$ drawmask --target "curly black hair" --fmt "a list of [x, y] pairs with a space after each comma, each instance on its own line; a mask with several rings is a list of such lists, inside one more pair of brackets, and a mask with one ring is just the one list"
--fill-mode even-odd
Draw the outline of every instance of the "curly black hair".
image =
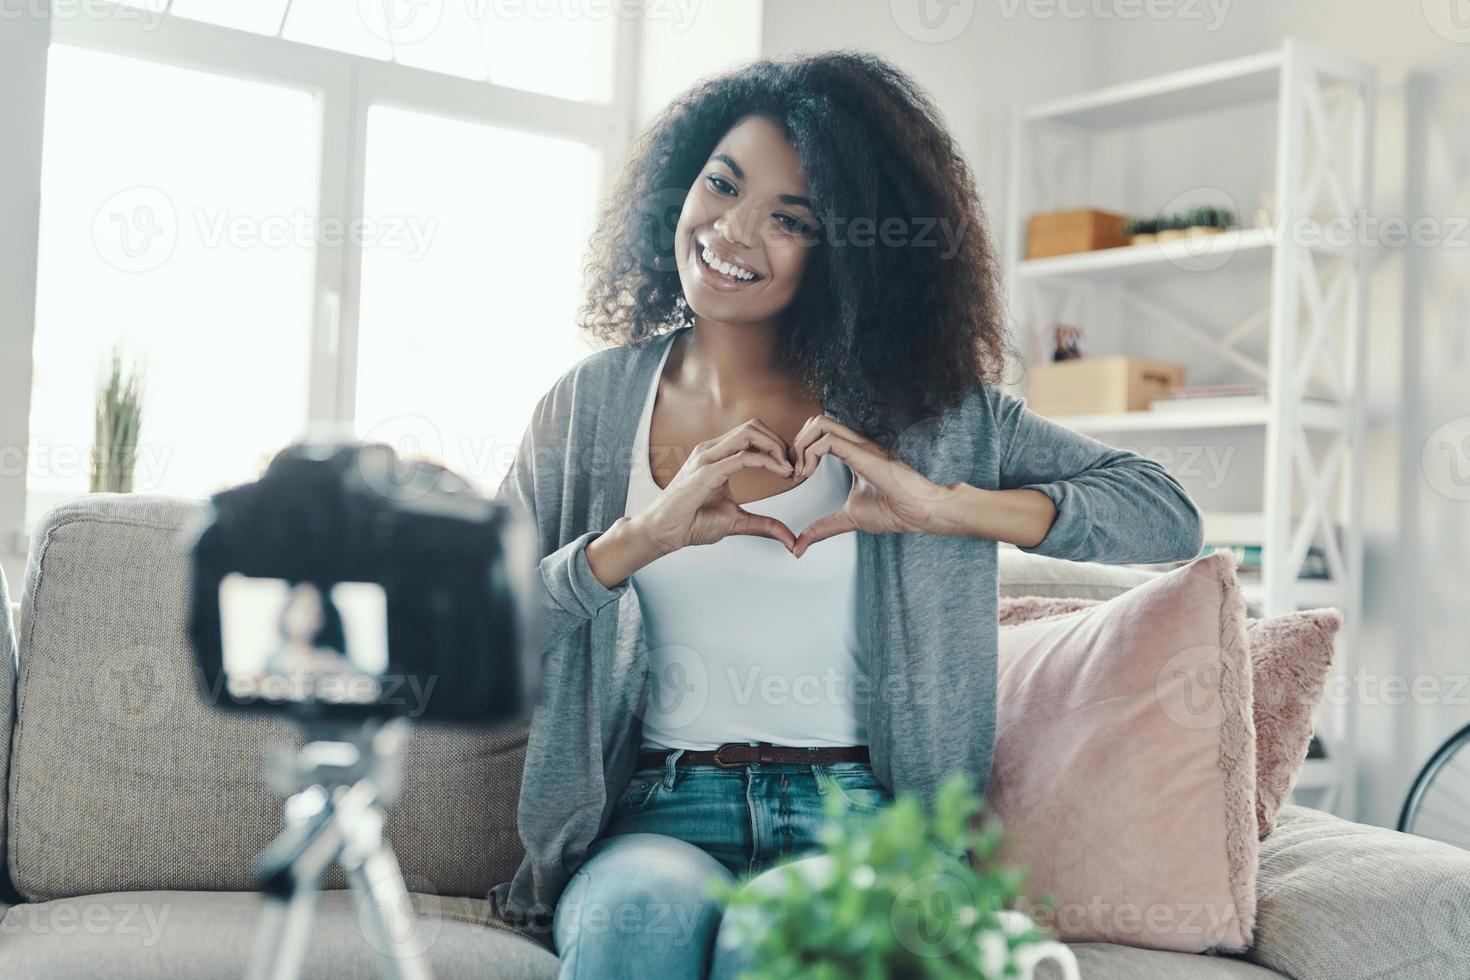
[[[604, 198], [584, 269], [587, 292], [576, 322], [589, 335], [622, 346], [640, 346], [692, 320], [673, 255], [674, 231], [685, 196], [720, 139], [742, 119], [755, 114], [774, 123], [797, 151], [816, 218], [825, 230], [808, 255], [798, 292], [782, 315], [779, 353], [823, 404], [846, 414], [863, 433], [891, 448], [901, 426], [952, 407], [979, 384], [999, 381], [1009, 349], [995, 260], [973, 174], [931, 98], [911, 76], [877, 55], [852, 49], [758, 60], [701, 81], [662, 110], [642, 133]], [[904, 229], [900, 235], [837, 242], [830, 234], [866, 218], [871, 230]]]

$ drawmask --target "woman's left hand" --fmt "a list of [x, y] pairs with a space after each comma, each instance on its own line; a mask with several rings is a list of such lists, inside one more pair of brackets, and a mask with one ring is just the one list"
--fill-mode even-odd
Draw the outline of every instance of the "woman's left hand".
[[813, 521], [797, 538], [793, 554], [799, 559], [812, 544], [849, 531], [880, 533], [946, 532], [941, 529], [943, 509], [963, 489], [963, 485], [939, 486], [901, 461], [890, 456], [881, 446], [827, 415], [809, 418], [791, 445], [797, 461], [793, 478], [804, 479], [814, 472], [821, 456], [831, 453], [845, 463], [853, 474], [852, 489], [842, 509]]

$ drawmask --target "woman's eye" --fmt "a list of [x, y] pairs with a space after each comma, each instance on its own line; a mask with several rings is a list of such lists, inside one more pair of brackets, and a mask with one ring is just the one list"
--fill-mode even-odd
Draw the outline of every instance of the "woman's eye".
[[798, 234], [807, 235], [814, 233], [815, 229], [806, 223], [786, 214], [779, 214], [774, 217], [780, 222], [786, 230], [798, 233]]
[[712, 174], [708, 176], [707, 181], [720, 193], [734, 193], [734, 187], [718, 175]]

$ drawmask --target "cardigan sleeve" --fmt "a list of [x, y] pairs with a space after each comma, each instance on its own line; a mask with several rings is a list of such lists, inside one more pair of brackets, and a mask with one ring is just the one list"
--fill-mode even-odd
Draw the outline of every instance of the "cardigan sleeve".
[[609, 589], [600, 582], [590, 568], [585, 549], [603, 531], [590, 529], [558, 545], [563, 455], [542, 446], [537, 430], [545, 430], [548, 420], [543, 399], [523, 437], [517, 453], [496, 494], [496, 499], [510, 502], [527, 514], [536, 530], [540, 553], [537, 600], [545, 644], [548, 648], [577, 627], [593, 620], [603, 608], [621, 597], [631, 584], [627, 580]]
[[1024, 400], [990, 388], [999, 438], [1001, 489], [1029, 488], [1048, 495], [1057, 508], [1057, 518], [1043, 541], [1022, 551], [1066, 559], [1110, 563], [1159, 562], [1191, 559], [1199, 555], [1204, 540], [1201, 514], [1178, 481], [1155, 460], [1107, 445], [1031, 412]]

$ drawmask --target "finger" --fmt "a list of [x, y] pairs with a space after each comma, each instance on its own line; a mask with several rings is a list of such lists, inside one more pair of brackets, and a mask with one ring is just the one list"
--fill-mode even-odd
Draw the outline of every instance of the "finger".
[[764, 430], [752, 421], [733, 428], [705, 451], [710, 461], [717, 461], [748, 449], [753, 449], [766, 454], [782, 468], [778, 471], [784, 476], [791, 475], [784, 442], [774, 435]]
[[795, 473], [794, 468], [796, 461], [796, 457], [791, 448], [791, 444], [783, 437], [768, 425], [757, 418], [753, 418], [747, 424], [757, 427], [772, 438], [780, 448], [781, 461], [793, 464], [793, 469], [790, 475], [794, 477]]
[[855, 523], [845, 508], [837, 512], [815, 520], [797, 537], [793, 550], [795, 557], [800, 558], [811, 545], [837, 535], [857, 530]]
[[789, 454], [790, 444], [778, 433], [761, 419], [752, 417], [746, 424], [757, 428], [768, 435], [781, 447], [783, 460], [791, 462]]
[[808, 419], [793, 441], [792, 445], [799, 461], [796, 470], [796, 475], [801, 478], [809, 474], [808, 464], [814, 467], [816, 460], [807, 455], [806, 450], [813, 442], [827, 434], [835, 435], [874, 453], [878, 453], [878, 444], [857, 432], [843, 423], [824, 414]]
[[832, 433], [825, 433], [809, 444], [802, 452], [802, 464], [799, 471], [808, 474], [814, 471], [821, 456], [831, 454], [844, 461], [855, 472], [865, 476], [873, 467], [866, 464], [876, 456], [862, 447]]
[[871, 446], [876, 446], [877, 443], [838, 420], [827, 415], [817, 417], [821, 431], [833, 433], [860, 445]]
[[783, 522], [768, 516], [752, 514], [737, 506], [738, 516], [731, 534], [758, 536], [766, 537], [780, 542], [789, 552], [796, 546], [796, 538], [792, 531]]
[[790, 474], [789, 464], [779, 464], [766, 453], [755, 451], [740, 451], [708, 465], [704, 471], [708, 476], [707, 488], [711, 490], [726, 483], [734, 473], [744, 468], [757, 467], [766, 468], [784, 477]]
[[802, 476], [803, 453], [807, 445], [816, 438], [819, 433], [813, 431], [814, 425], [821, 416], [815, 416], [807, 419], [799, 430], [791, 445], [793, 458], [796, 468], [794, 475], [798, 478]]

